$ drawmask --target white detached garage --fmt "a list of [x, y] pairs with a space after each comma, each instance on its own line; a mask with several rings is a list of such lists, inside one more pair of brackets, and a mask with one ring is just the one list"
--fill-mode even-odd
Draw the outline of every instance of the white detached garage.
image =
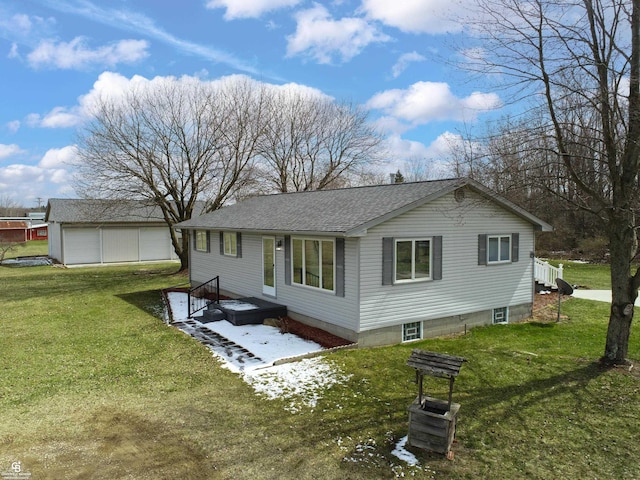
[[164, 221], [159, 209], [140, 201], [117, 202], [105, 200], [66, 199], [49, 199], [45, 220], [49, 223], [49, 256], [66, 265], [156, 261], [177, 259], [171, 240], [169, 228]]

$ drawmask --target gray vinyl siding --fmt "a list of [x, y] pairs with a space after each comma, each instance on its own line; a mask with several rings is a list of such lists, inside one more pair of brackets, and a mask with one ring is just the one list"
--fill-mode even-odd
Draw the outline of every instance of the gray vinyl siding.
[[203, 283], [217, 276], [220, 276], [220, 288], [239, 296], [253, 296], [262, 297], [262, 249], [261, 236], [249, 235], [241, 235], [243, 257], [234, 257], [221, 254], [220, 236], [219, 231], [209, 231], [209, 252], [201, 252], [193, 249], [193, 231], [190, 231], [190, 253], [191, 257], [190, 266], [191, 281], [194, 285]]
[[[463, 315], [499, 307], [520, 305], [533, 302], [533, 262], [528, 253], [534, 249], [534, 232], [531, 224], [476, 195], [470, 195], [461, 203], [457, 203], [451, 194], [415, 209], [369, 230], [368, 235], [361, 240], [361, 291], [360, 332], [411, 322]], [[427, 237], [442, 236], [442, 280], [437, 280], [397, 285], [382, 285], [382, 239], [386, 237]], [[500, 265], [478, 265], [478, 234], [509, 234], [519, 232], [519, 261]], [[425, 331], [429, 328], [428, 321], [424, 326]]]
[[303, 315], [322, 320], [331, 324], [357, 332], [358, 328], [358, 287], [359, 283], [358, 274], [358, 239], [345, 239], [344, 268], [344, 297], [331, 292], [326, 292], [318, 289], [297, 285], [284, 285], [284, 251], [276, 252], [277, 268], [278, 302], [286, 305], [290, 310]]
[[[190, 267], [191, 282], [195, 285], [206, 282], [216, 276], [220, 276], [220, 288], [239, 296], [251, 296], [268, 299], [287, 306], [289, 311], [328, 322], [357, 332], [358, 292], [358, 241], [353, 239], [345, 241], [345, 293], [344, 297], [305, 286], [285, 284], [285, 248], [276, 251], [275, 263], [276, 267], [276, 298], [263, 295], [262, 290], [262, 235], [242, 233], [242, 258], [237, 258], [220, 255], [219, 246], [219, 233], [211, 230], [210, 235], [211, 243], [210, 253], [200, 252], [190, 249], [191, 258]], [[275, 235], [277, 239], [283, 239], [285, 235]], [[193, 243], [193, 234], [189, 240]]]

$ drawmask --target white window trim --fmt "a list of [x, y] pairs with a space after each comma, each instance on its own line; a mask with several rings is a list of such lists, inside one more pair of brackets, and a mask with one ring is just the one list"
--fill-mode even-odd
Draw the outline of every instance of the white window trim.
[[[499, 308], [494, 308], [492, 311], [492, 324], [508, 324], [509, 322], [509, 307], [497, 307]], [[496, 314], [498, 310], [504, 310], [504, 320], [500, 321], [496, 321]]]
[[[416, 283], [418, 282], [431, 281], [433, 278], [433, 237], [421, 237], [419, 238], [395, 238], [394, 241], [393, 264], [393, 280], [394, 284]], [[412, 241], [412, 254], [411, 279], [397, 279], [397, 259], [398, 255], [397, 250], [397, 244], [400, 242]], [[429, 241], [429, 277], [415, 278], [415, 253], [416, 243], [421, 241]]]
[[[335, 293], [336, 281], [336, 243], [334, 238], [310, 237], [291, 237], [291, 284], [294, 285], [312, 289], [318, 291], [329, 293]], [[319, 286], [307, 285], [306, 283], [299, 283], [295, 281], [295, 272], [294, 249], [293, 245], [296, 240], [305, 241], [319, 241], [321, 246], [323, 242], [331, 242], [333, 251], [333, 265], [332, 270], [333, 278], [332, 282], [333, 288], [330, 290], [322, 287], [323, 282], [322, 261], [322, 249], [321, 247], [319, 253], [320, 271]], [[305, 256], [306, 252], [304, 246], [302, 249], [302, 265], [301, 280], [304, 282], [306, 279], [306, 270], [305, 272], [306, 260]]]
[[[423, 337], [423, 331], [422, 322], [420, 321], [418, 322], [410, 322], [402, 324], [402, 343], [421, 340]], [[418, 330], [417, 337], [415, 338], [406, 338], [407, 334], [406, 329], [409, 328], [416, 328], [416, 325]]]
[[[512, 244], [513, 240], [511, 234], [504, 234], [500, 235], [487, 235], [487, 243], [486, 247], [487, 257], [487, 264], [490, 265], [510, 263], [512, 262]], [[500, 260], [501, 254], [500, 256], [501, 240], [503, 238], [509, 238], [508, 255], [508, 259], [504, 260]], [[498, 239], [498, 260], [490, 260], [490, 239]]]
[[[238, 239], [238, 237], [237, 232], [225, 231], [223, 231], [223, 254], [226, 256], [237, 257]], [[231, 250], [232, 249], [227, 249], [227, 238], [228, 234], [229, 236], [233, 235], [235, 238], [235, 251]]]

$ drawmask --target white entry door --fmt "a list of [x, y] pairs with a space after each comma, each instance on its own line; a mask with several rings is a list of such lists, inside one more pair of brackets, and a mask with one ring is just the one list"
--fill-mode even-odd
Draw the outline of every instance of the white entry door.
[[262, 237], [263, 263], [263, 293], [272, 296], [276, 296], [275, 260], [275, 237]]

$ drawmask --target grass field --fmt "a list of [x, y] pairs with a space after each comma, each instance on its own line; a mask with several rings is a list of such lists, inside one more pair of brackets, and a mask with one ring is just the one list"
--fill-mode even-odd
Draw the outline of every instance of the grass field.
[[[1, 322], [3, 334], [0, 340], [0, 473], [9, 472], [13, 461], [37, 479], [378, 479], [408, 477], [423, 479], [605, 478], [640, 479], [637, 441], [640, 436], [640, 380], [637, 369], [602, 369], [596, 362], [603, 352], [608, 304], [571, 299], [561, 308], [567, 318], [559, 323], [543, 321], [477, 328], [464, 335], [388, 347], [335, 352], [324, 358], [337, 370], [349, 376], [349, 380], [328, 390], [316, 405], [290, 414], [281, 400], [268, 400], [256, 394], [239, 376], [223, 368], [205, 347], [163, 322], [159, 289], [187, 281], [175, 272], [175, 264], [65, 269], [56, 267], [0, 268]], [[405, 365], [413, 347], [464, 356], [468, 359], [455, 383], [453, 400], [461, 404], [454, 460], [412, 449], [421, 463], [411, 467], [390, 453], [398, 441], [407, 434], [407, 407], [417, 393], [413, 370]], [[426, 392], [444, 398], [449, 382], [427, 378]], [[633, 330], [628, 356], [640, 361], [640, 340]], [[589, 282], [605, 284], [602, 268]]]
[[48, 255], [48, 240], [35, 240], [19, 244], [18, 244], [4, 255], [6, 259], [15, 258], [25, 256], [31, 256]]

